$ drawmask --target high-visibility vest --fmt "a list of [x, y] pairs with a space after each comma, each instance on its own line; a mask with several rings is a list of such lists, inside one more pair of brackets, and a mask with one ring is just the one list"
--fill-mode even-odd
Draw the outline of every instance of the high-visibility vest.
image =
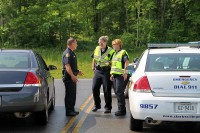
[[120, 74], [118, 75], [123, 74], [124, 74], [124, 68], [122, 68], [123, 64], [122, 66], [122, 58], [124, 54], [127, 54], [128, 57], [128, 53], [124, 50], [121, 50], [117, 53], [115, 52], [112, 59], [112, 64], [110, 74]]
[[[94, 58], [96, 61], [97, 65], [101, 66], [99, 67], [108, 66], [106, 63], [110, 62], [111, 60], [112, 55], [115, 51], [110, 47], [108, 45], [108, 47], [105, 53], [101, 55], [101, 47], [99, 46], [98, 45], [94, 51]], [[110, 56], [107, 55], [111, 54], [110, 55]]]

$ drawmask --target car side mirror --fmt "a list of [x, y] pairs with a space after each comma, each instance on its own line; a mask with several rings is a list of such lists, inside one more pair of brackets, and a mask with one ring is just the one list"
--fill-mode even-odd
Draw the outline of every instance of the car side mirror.
[[57, 68], [57, 67], [53, 65], [50, 65], [48, 66], [49, 70], [56, 70]]

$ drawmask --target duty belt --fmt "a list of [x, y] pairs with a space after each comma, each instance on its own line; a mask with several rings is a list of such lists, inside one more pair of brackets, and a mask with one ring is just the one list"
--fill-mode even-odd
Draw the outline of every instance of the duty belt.
[[96, 66], [96, 70], [103, 71], [110, 71], [111, 68], [109, 66], [99, 67], [101, 66]]

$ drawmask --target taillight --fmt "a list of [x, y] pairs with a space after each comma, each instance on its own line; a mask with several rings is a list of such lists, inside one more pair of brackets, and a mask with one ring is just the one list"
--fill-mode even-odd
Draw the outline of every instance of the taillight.
[[34, 73], [30, 72], [28, 72], [24, 83], [26, 85], [36, 85], [40, 84], [40, 80]]
[[151, 88], [150, 90], [150, 87], [147, 76], [144, 76], [142, 77], [135, 82], [133, 90], [135, 91], [144, 92], [150, 92]]

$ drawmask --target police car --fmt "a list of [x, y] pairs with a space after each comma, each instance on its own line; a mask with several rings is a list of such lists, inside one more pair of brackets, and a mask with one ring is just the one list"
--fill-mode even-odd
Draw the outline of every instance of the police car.
[[146, 122], [148, 124], [159, 124], [163, 121], [175, 121], [200, 122], [200, 46], [200, 42], [195, 43], [181, 44], [148, 44], [148, 49], [143, 52], [138, 63], [133, 75], [130, 79], [131, 84], [129, 88], [129, 101], [131, 114], [130, 117], [130, 129], [133, 131], [139, 131], [143, 129], [143, 122]]

